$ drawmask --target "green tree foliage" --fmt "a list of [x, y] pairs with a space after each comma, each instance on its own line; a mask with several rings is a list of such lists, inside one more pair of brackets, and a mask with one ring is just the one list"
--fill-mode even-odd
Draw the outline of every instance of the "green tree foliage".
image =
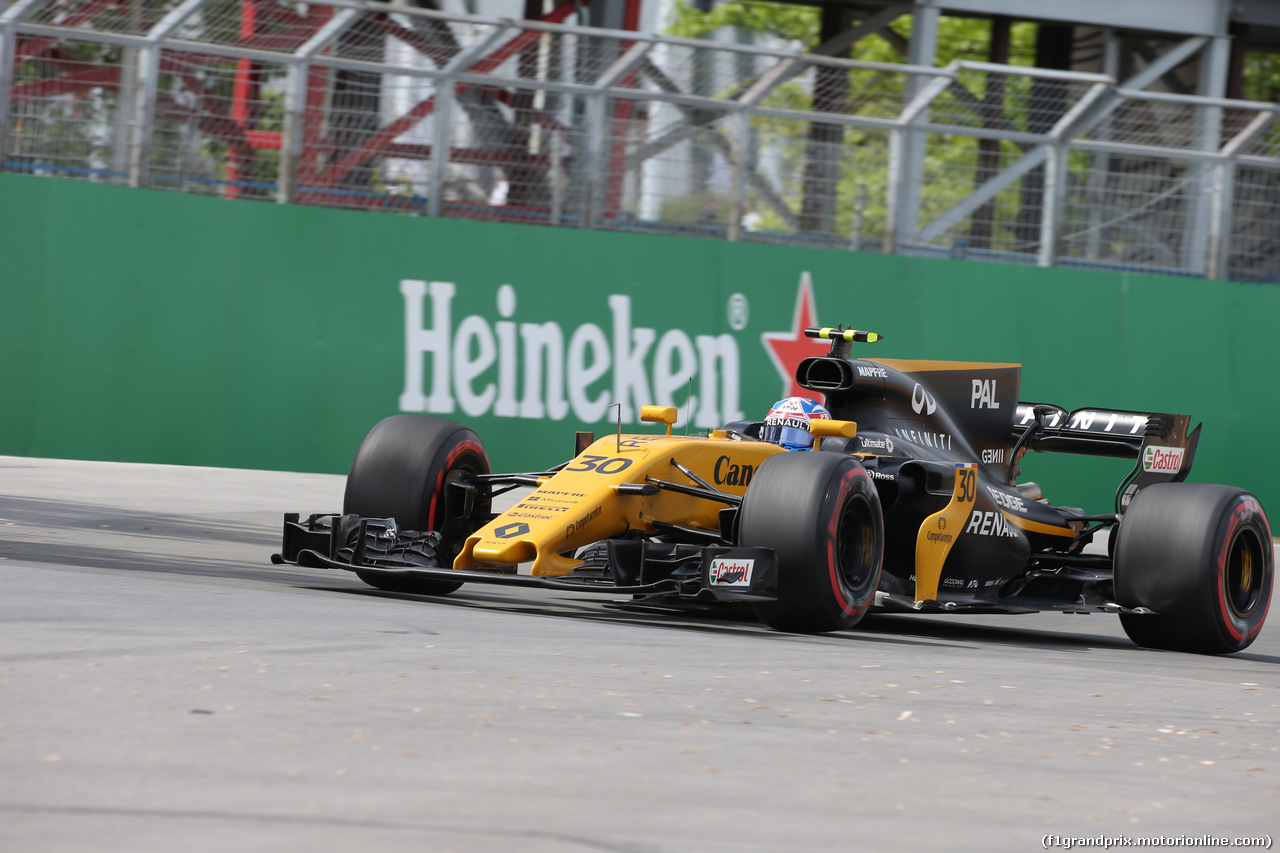
[[684, 0], [677, 0], [674, 12], [674, 21], [667, 31], [669, 35], [688, 38], [705, 39], [725, 27], [734, 27], [749, 33], [768, 35], [787, 41], [795, 42], [807, 48], [815, 47], [819, 29], [819, 10], [816, 6], [738, 0], [722, 3], [707, 12], [700, 11]]
[[[798, 49], [811, 50], [819, 45], [820, 7], [749, 0], [729, 0], [706, 12], [696, 9], [685, 0], [677, 0], [673, 21], [666, 32], [673, 36], [706, 39], [728, 26], [758, 36], [769, 36], [794, 43]], [[945, 17], [940, 20], [938, 40], [938, 65], [944, 65], [954, 59], [987, 60], [990, 41], [991, 23], [986, 19]], [[850, 55], [856, 59], [881, 62], [902, 62], [905, 45], [910, 36], [911, 18], [905, 17], [892, 23], [882, 32], [870, 35], [858, 42]], [[1013, 25], [1009, 64], [1033, 65], [1035, 25], [1020, 22]]]
[[1275, 103], [1280, 102], [1280, 54], [1255, 52], [1246, 53], [1244, 73], [1244, 95], [1246, 99]]
[[[872, 240], [882, 237], [885, 222], [888, 163], [888, 132], [845, 127], [840, 133], [835, 237]], [[709, 38], [726, 28], [735, 28], [741, 40], [779, 39], [807, 52], [818, 48], [821, 10], [813, 6], [730, 0], [704, 13], [679, 0], [669, 34], [692, 38]], [[952, 206], [972, 190], [982, 157], [1005, 164], [1023, 152], [1008, 142], [982, 155], [973, 136], [931, 134], [927, 143], [924, 180], [929, 189], [922, 203], [922, 214], [929, 219]], [[986, 90], [987, 74], [965, 73], [958, 85], [939, 99], [937, 107], [949, 123], [976, 127], [995, 120], [1020, 129], [1026, 128], [1029, 82], [1023, 78], [1006, 78], [1003, 91]], [[793, 210], [800, 209], [806, 159], [812, 155], [808, 122], [759, 116], [752, 121], [761, 149], [771, 151], [777, 190]], [[848, 73], [848, 95], [842, 113], [889, 119], [900, 114], [911, 81], [906, 73], [897, 75], [880, 70], [851, 69]], [[943, 17], [939, 24], [937, 63], [941, 67], [956, 59], [989, 60], [992, 22], [984, 19]], [[849, 57], [879, 63], [903, 63], [911, 29], [911, 17], [905, 17], [855, 43]], [[765, 101], [769, 107], [813, 110], [812, 79], [803, 78], [778, 86]], [[1036, 25], [1018, 22], [1011, 26], [1009, 64], [1034, 65]], [[990, 216], [998, 222], [1014, 223], [1020, 201], [1016, 187], [1002, 191]], [[754, 198], [750, 203], [762, 212], [764, 230], [789, 230], [780, 214]]]

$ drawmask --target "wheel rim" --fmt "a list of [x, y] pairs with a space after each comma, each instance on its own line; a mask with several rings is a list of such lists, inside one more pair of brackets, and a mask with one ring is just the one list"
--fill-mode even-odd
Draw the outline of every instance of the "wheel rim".
[[[482, 473], [479, 465], [473, 460], [465, 457], [446, 473], [444, 485], [445, 493], [442, 509], [442, 518], [438, 519], [435, 528], [441, 535], [440, 553], [442, 565], [450, 565], [461, 551], [468, 536], [481, 526], [475, 518], [464, 515], [463, 506], [451, 493], [450, 484]], [[488, 512], [488, 504], [485, 495], [477, 495], [475, 509], [479, 515]]]
[[836, 554], [841, 575], [850, 588], [858, 589], [865, 581], [872, 568], [875, 538], [875, 533], [870, 505], [864, 498], [858, 497], [848, 500], [842, 510], [838, 525]]
[[1231, 545], [1228, 555], [1224, 580], [1227, 601], [1234, 614], [1240, 618], [1247, 618], [1258, 603], [1264, 580], [1265, 558], [1259, 538], [1251, 530], [1244, 530], [1237, 534]]

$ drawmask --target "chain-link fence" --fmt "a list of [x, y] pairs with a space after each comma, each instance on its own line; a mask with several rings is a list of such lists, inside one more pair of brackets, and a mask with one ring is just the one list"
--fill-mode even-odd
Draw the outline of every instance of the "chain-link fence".
[[277, 202], [851, 249], [1150, 271], [1266, 282], [1280, 280], [1280, 136], [1273, 127], [1275, 105], [1128, 90], [1099, 75], [964, 62], [941, 68], [869, 63], [728, 44], [563, 25], [579, 8], [566, 1], [537, 22], [454, 15], [377, 2], [239, 0], [16, 0], [0, 13], [0, 167], [9, 171]]

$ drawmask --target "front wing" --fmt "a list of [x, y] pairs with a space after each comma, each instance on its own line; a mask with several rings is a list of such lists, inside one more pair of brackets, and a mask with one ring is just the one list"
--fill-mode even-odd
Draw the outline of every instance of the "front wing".
[[303, 521], [298, 513], [285, 514], [281, 553], [272, 554], [272, 563], [305, 567], [348, 570], [375, 577], [396, 577], [493, 584], [607, 594], [670, 595], [695, 601], [765, 602], [777, 599], [777, 562], [771, 549], [728, 546], [670, 545], [634, 539], [610, 540], [593, 549], [592, 557], [566, 576], [535, 576], [507, 571], [456, 570], [439, 564], [439, 533], [400, 530], [393, 518], [373, 519], [352, 515], [316, 514]]

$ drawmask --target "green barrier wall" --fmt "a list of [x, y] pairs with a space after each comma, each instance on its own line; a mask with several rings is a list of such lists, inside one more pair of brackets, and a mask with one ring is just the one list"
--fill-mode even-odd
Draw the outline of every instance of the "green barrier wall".
[[[0, 454], [342, 472], [372, 423], [401, 409], [434, 411], [474, 425], [501, 470], [538, 469], [568, 457], [576, 429], [611, 432], [615, 401], [624, 402], [624, 421], [635, 423], [639, 402], [672, 403], [692, 412], [693, 429], [740, 416], [759, 418], [787, 388], [768, 344], [786, 355], [814, 345], [792, 341], [810, 306], [824, 326], [841, 322], [882, 332], [887, 340], [858, 350], [870, 356], [1022, 362], [1022, 400], [1188, 413], [1205, 424], [1192, 479], [1247, 486], [1280, 514], [1280, 493], [1272, 460], [1280, 394], [1276, 373], [1280, 289], [1216, 282], [886, 256], [254, 204], [0, 174], [0, 355]], [[1034, 456], [1023, 467], [1055, 501], [1106, 512], [1126, 464], [1112, 460]]]

